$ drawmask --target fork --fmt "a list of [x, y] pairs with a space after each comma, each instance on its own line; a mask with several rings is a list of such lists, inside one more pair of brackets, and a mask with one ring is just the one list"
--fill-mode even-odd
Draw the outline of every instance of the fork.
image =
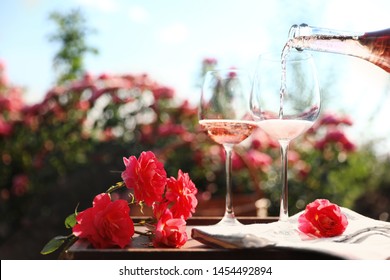
[[338, 242], [343, 243], [341, 242], [350, 243], [360, 243], [369, 237], [373, 235], [382, 235], [390, 238], [390, 227], [388, 226], [372, 226], [374, 227], [370, 227], [359, 230], [353, 233], [336, 240], [334, 240], [334, 242]]

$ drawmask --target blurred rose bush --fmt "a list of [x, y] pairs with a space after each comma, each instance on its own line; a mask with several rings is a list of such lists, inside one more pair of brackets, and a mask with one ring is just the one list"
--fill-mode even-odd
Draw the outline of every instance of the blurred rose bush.
[[[159, 84], [147, 75], [89, 75], [60, 87], [55, 87], [48, 92], [42, 102], [32, 105], [25, 104], [22, 97], [23, 90], [7, 81], [5, 74], [5, 66], [2, 62], [0, 69], [0, 204], [2, 218], [0, 228], [0, 237], [5, 237], [21, 222], [21, 218], [28, 209], [30, 199], [38, 200], [62, 175], [71, 173], [83, 166], [87, 168], [102, 161], [110, 162], [117, 148], [126, 152], [119, 155], [138, 155], [141, 151], [150, 150], [162, 161], [168, 174], [176, 174], [179, 169], [189, 173], [199, 190], [198, 195], [200, 202], [223, 194], [224, 187], [224, 154], [220, 145], [213, 143], [197, 125], [197, 108], [187, 100], [180, 101], [172, 88]], [[348, 138], [344, 132], [344, 127], [353, 124], [347, 117], [325, 113], [314, 128], [293, 143], [289, 159], [291, 212], [302, 210], [306, 204], [318, 197], [328, 198], [340, 205], [352, 207], [355, 200], [367, 190], [368, 186], [375, 187], [380, 176], [382, 163], [369, 148], [358, 149]], [[254, 193], [256, 198], [266, 197], [271, 200], [270, 215], [277, 215], [280, 188], [279, 183], [279, 145], [259, 130], [250, 138], [236, 148], [233, 159], [235, 193]], [[215, 66], [216, 60], [204, 60], [203, 69]], [[96, 188], [105, 188], [103, 186], [92, 186], [88, 197], [96, 193]]]

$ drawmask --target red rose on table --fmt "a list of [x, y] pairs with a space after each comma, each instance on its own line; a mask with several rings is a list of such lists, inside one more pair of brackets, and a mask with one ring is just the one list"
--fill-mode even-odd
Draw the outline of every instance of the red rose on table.
[[125, 171], [122, 172], [122, 178], [124, 181], [127, 188], [134, 189], [134, 196], [138, 202], [144, 201], [147, 206], [152, 206], [153, 203], [161, 201], [164, 191], [167, 179], [167, 175], [162, 163], [158, 161], [153, 152], [150, 151], [146, 152], [142, 152], [138, 159], [134, 156], [127, 158], [122, 158], [126, 167]]
[[196, 196], [197, 190], [194, 184], [189, 177], [188, 173], [184, 173], [179, 169], [177, 179], [172, 177], [168, 179], [167, 184], [167, 188], [165, 197], [169, 201], [174, 203], [170, 209], [172, 213], [175, 218], [180, 218], [182, 215], [185, 220], [192, 216], [192, 213], [194, 213], [198, 202]]
[[[140, 235], [144, 234], [151, 237], [154, 247], [169, 247], [178, 248], [184, 245], [188, 238], [186, 231], [186, 219], [192, 216], [197, 205], [197, 189], [188, 174], [179, 170], [176, 178], [172, 177], [168, 179], [163, 165], [151, 151], [141, 153], [138, 159], [134, 156], [123, 158], [125, 169], [121, 174], [123, 180], [110, 187], [107, 191], [96, 196], [91, 207], [79, 213], [69, 215], [65, 221], [66, 228], [72, 227], [72, 235], [55, 237], [46, 244], [40, 254], [49, 254], [58, 249], [66, 243], [70, 244], [79, 238], [85, 238], [96, 248], [107, 248], [117, 246], [124, 248], [130, 241], [135, 232], [134, 225], [130, 215], [129, 203], [143, 207], [144, 205], [152, 207], [153, 213], [153, 218], [150, 223], [145, 221], [143, 222], [146, 228], [146, 233], [136, 232]], [[112, 197], [119, 196], [115, 191], [123, 188], [133, 189], [130, 201], [120, 199], [116, 200]]]
[[96, 248], [107, 248], [117, 246], [124, 248], [129, 242], [134, 233], [134, 225], [129, 215], [130, 210], [127, 201], [123, 200], [117, 200], [112, 202], [109, 195], [105, 193], [96, 196], [93, 201], [93, 207], [87, 209], [77, 214], [76, 219], [77, 223], [72, 229], [75, 236], [88, 239], [91, 244]]
[[155, 203], [152, 205], [153, 217], [158, 221], [165, 212], [168, 207], [169, 201], [162, 201], [164, 202]]
[[168, 209], [166, 209], [159, 219], [155, 230], [155, 234], [153, 242], [154, 247], [164, 247], [179, 248], [185, 244], [188, 238], [186, 232], [186, 222], [183, 217], [179, 218], [173, 218], [172, 212]]
[[342, 214], [339, 206], [330, 202], [329, 200], [323, 199], [318, 199], [313, 202], [307, 205], [304, 213], [299, 216], [298, 221], [298, 227], [300, 231], [309, 235], [313, 235], [317, 237], [331, 237], [335, 236], [340, 235], [344, 232], [348, 224], [346, 216]]

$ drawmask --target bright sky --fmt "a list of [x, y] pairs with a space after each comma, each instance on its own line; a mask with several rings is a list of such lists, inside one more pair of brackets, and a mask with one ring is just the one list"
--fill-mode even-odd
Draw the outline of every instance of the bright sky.
[[[304, 0], [300, 1], [288, 0], [163, 0], [157, 1], [144, 0], [0, 0], [0, 59], [6, 62], [8, 77], [12, 83], [26, 87], [25, 99], [29, 102], [39, 102], [53, 84], [55, 77], [52, 71], [52, 60], [58, 46], [48, 41], [48, 37], [55, 29], [54, 23], [48, 20], [49, 14], [54, 11], [68, 11], [74, 8], [80, 8], [86, 17], [88, 25], [96, 29], [98, 33], [90, 35], [88, 40], [91, 45], [99, 49], [100, 54], [96, 56], [87, 56], [86, 67], [91, 74], [110, 73], [147, 73], [154, 79], [161, 83], [174, 88], [179, 96], [196, 100], [199, 91], [196, 85], [202, 59], [206, 57], [217, 58], [220, 67], [235, 66], [253, 68], [260, 53], [272, 49], [281, 49], [287, 38], [288, 30], [292, 24], [307, 23], [311, 25], [342, 30], [359, 31], [372, 31], [390, 27], [389, 13], [390, 9], [390, 0], [378, 0], [347, 1], [339, 0]], [[383, 127], [382, 120], [390, 119], [390, 114], [384, 108], [369, 127], [368, 120], [378, 103], [390, 108], [390, 95], [384, 103], [382, 99], [386, 88], [389, 96], [390, 75], [367, 62], [355, 58], [332, 54], [313, 53], [319, 70], [320, 84], [329, 87], [326, 98], [331, 102], [327, 107], [336, 111], [342, 110], [350, 114], [360, 128], [357, 133], [366, 138], [373, 133], [387, 137], [386, 143], [390, 143], [390, 126]]]

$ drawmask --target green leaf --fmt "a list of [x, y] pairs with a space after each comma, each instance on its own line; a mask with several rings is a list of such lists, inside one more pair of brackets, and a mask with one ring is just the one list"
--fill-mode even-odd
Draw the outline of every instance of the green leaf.
[[143, 201], [140, 201], [139, 204], [140, 208], [140, 212], [143, 214], [144, 214], [143, 209], [144, 206]]
[[117, 186], [113, 185], [115, 186], [112, 186], [105, 192], [109, 194], [110, 193], [117, 189]]
[[41, 251], [40, 253], [44, 255], [49, 254], [55, 251], [61, 247], [68, 238], [68, 236], [56, 236], [47, 243]]
[[107, 193], [109, 193], [107, 194], [111, 193], [116, 190], [125, 186], [125, 185], [123, 181], [122, 182], [118, 182], [113, 186], [112, 186], [105, 192]]
[[131, 196], [131, 200], [129, 204], [134, 204], [135, 202], [135, 198], [134, 194], [130, 193], [128, 194], [130, 198]]
[[68, 228], [73, 228], [76, 224], [77, 223], [76, 218], [77, 213], [74, 213], [70, 215], [65, 219], [65, 227]]

